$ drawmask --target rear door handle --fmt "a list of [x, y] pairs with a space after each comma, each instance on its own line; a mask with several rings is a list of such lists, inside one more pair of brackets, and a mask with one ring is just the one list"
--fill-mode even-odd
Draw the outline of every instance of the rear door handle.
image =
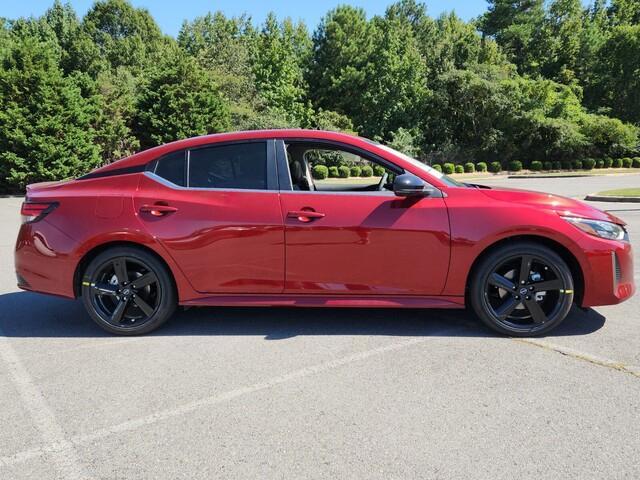
[[179, 210], [175, 207], [160, 204], [152, 205], [145, 204], [140, 207], [140, 213], [147, 213], [153, 216], [159, 217], [164, 216], [171, 213], [177, 212]]
[[286, 214], [288, 218], [294, 218], [301, 222], [306, 223], [310, 222], [316, 219], [325, 218], [325, 213], [316, 212], [312, 210], [306, 210], [302, 209], [304, 210], [290, 211]]

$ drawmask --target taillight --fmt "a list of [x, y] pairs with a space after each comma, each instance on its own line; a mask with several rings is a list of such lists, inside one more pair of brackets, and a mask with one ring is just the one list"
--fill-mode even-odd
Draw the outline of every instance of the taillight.
[[58, 202], [23, 202], [21, 209], [22, 223], [31, 223], [39, 221], [47, 215], [52, 211], [58, 206]]

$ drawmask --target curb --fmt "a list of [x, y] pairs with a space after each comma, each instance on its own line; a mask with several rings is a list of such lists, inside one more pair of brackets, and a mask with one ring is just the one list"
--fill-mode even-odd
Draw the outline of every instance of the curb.
[[0, 195], [0, 198], [23, 198], [26, 196], [24, 195]]
[[563, 174], [565, 175], [560, 174], [540, 175], [530, 175], [527, 174], [523, 175], [508, 175], [508, 179], [528, 179], [551, 178], [575, 178], [592, 177], [597, 175], [591, 174]]
[[607, 202], [611, 202], [634, 203], [640, 203], [640, 197], [633, 197], [611, 196], [607, 196], [592, 194], [590, 194], [585, 197], [585, 201]]

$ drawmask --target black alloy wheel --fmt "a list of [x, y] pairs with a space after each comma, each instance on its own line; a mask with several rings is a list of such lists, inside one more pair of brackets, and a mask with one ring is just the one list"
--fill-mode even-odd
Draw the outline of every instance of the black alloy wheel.
[[513, 336], [532, 336], [546, 333], [559, 325], [567, 315], [573, 302], [573, 281], [570, 270], [562, 258], [547, 247], [531, 243], [517, 243], [507, 247], [495, 250], [482, 260], [475, 272], [470, 293], [472, 306], [479, 317], [489, 326], [496, 331]]
[[91, 261], [85, 272], [82, 282], [82, 294], [85, 307], [93, 319], [104, 329], [112, 333], [131, 335], [146, 333], [158, 327], [172, 315], [176, 305], [176, 295], [172, 280], [165, 266], [151, 254], [143, 250], [130, 247], [117, 247], [103, 252]]

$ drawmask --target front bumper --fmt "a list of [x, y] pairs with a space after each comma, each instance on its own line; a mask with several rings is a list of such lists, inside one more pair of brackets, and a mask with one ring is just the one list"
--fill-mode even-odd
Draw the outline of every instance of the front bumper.
[[588, 307], [617, 304], [629, 299], [635, 292], [636, 287], [634, 277], [633, 250], [631, 244], [627, 242], [616, 242], [604, 240], [594, 239], [590, 248], [586, 249], [586, 265], [582, 265], [584, 280], [584, 294], [581, 303], [583, 307]]

